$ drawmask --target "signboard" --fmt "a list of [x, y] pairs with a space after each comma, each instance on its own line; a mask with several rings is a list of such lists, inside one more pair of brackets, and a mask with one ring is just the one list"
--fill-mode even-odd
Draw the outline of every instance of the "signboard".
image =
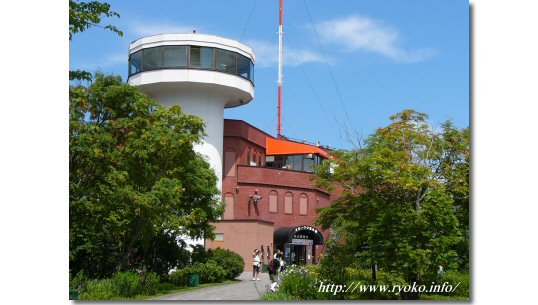
[[313, 240], [309, 239], [292, 239], [292, 244], [297, 245], [313, 245]]
[[313, 232], [317, 234], [318, 232], [319, 231], [315, 228], [310, 226], [299, 226], [301, 227], [297, 227], [294, 229], [294, 233], [299, 232], [297, 231], [307, 230]]

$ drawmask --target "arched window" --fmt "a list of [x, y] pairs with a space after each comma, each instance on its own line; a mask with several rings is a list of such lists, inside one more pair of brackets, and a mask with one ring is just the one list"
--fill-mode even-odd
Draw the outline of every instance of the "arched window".
[[247, 165], [250, 165], [251, 155], [251, 153], [250, 148], [247, 152]]
[[234, 195], [231, 193], [226, 193], [224, 197], [225, 209], [225, 211], [223, 215], [223, 219], [226, 220], [230, 220], [234, 218], [233, 211], [234, 213]]
[[235, 176], [235, 163], [236, 155], [234, 150], [232, 149], [228, 149], [225, 151], [224, 162], [224, 176]]
[[308, 213], [308, 196], [304, 193], [300, 195], [299, 206], [299, 214], [302, 215], [307, 215]]
[[272, 213], [277, 213], [278, 209], [278, 195], [276, 191], [271, 191], [269, 194], [269, 212]]
[[292, 214], [293, 212], [293, 197], [292, 193], [288, 192], [285, 195], [285, 210], [285, 214]]

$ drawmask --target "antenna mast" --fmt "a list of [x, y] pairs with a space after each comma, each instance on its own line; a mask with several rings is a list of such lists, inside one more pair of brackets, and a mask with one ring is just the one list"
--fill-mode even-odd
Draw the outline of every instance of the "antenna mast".
[[282, 29], [283, 29], [282, 23], [283, 19], [283, 0], [279, 0], [279, 32], [278, 30], [279, 38], [279, 51], [278, 74], [278, 118], [277, 135], [281, 135], [281, 124], [282, 94], [282, 41], [283, 33]]

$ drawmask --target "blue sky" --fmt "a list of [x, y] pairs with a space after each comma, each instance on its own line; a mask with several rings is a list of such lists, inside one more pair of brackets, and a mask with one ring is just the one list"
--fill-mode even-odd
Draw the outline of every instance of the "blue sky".
[[[452, 119], [457, 127], [469, 127], [469, 5], [467, 1], [455, 0], [376, 0], [354, 1], [284, 0], [284, 25], [283, 134], [292, 138], [316, 142], [338, 148], [352, 148], [342, 133], [343, 125], [366, 136], [377, 128], [388, 125], [390, 115], [409, 108], [427, 113], [433, 125], [438, 126], [447, 119]], [[255, 98], [250, 104], [225, 111], [225, 118], [241, 119], [271, 134], [276, 135], [277, 113], [278, 0], [201, 0], [197, 1], [107, 1], [122, 17], [105, 20], [103, 24], [112, 23], [125, 32], [122, 38], [111, 32], [96, 28], [75, 35], [70, 43], [70, 69], [83, 69], [93, 72], [98, 69], [106, 73], [119, 74], [125, 81], [127, 76], [128, 44], [135, 39], [151, 34], [175, 32], [191, 32], [194, 27], [200, 33], [217, 35], [239, 40], [253, 48], [257, 58], [255, 70]]]

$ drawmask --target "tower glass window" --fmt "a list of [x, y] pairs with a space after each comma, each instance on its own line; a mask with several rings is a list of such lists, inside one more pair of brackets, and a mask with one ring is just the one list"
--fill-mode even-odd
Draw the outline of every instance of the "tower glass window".
[[142, 51], [138, 51], [132, 54], [131, 55], [129, 61], [129, 74], [131, 75], [142, 71]]
[[162, 68], [162, 58], [163, 56], [162, 51], [162, 47], [154, 47], [152, 48], [144, 49], [143, 52], [143, 70], [145, 71], [158, 69]]
[[213, 48], [203, 47], [201, 49], [201, 62], [202, 68], [207, 69], [212, 69], [213, 67], [214, 61], [213, 63], [214, 56], [213, 54], [214, 50]]
[[254, 76], [254, 65], [250, 58], [234, 52], [217, 48], [195, 46], [168, 45], [156, 47], [148, 48], [132, 53], [129, 59], [129, 77], [140, 72], [166, 68], [180, 68], [203, 69], [222, 72], [239, 76], [253, 82]]
[[200, 67], [201, 59], [200, 51], [200, 47], [195, 47], [191, 46], [190, 49], [190, 66], [193, 67]]
[[237, 73], [242, 77], [248, 79], [250, 79], [250, 74], [251, 72], [250, 67], [250, 63], [251, 63], [250, 59], [244, 56], [238, 54], [237, 59]]
[[181, 67], [187, 67], [187, 46], [164, 46], [164, 56], [163, 54], [164, 62], [164, 68]]
[[221, 71], [226, 73], [230, 73], [235, 74], [236, 72], [236, 55], [234, 52], [228, 51], [227, 50], [217, 49], [216, 52], [216, 70]]

